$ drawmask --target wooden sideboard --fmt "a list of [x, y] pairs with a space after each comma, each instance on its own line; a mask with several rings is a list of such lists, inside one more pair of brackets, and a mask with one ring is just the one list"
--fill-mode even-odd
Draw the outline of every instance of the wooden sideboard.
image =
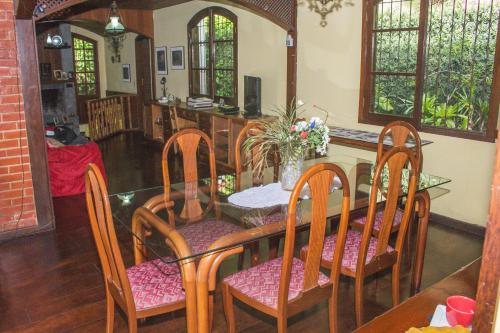
[[[254, 119], [246, 119], [241, 114], [229, 115], [225, 115], [216, 108], [204, 109], [196, 109], [190, 108], [184, 103], [175, 105], [178, 118], [182, 123], [183, 127], [195, 127], [206, 133], [213, 140], [216, 160], [218, 165], [230, 170], [234, 169], [235, 161], [235, 145], [237, 137], [240, 131], [248, 122], [255, 121]], [[153, 102], [145, 107], [144, 111], [145, 137], [164, 143], [173, 133], [171, 114], [173, 105], [167, 105]], [[264, 116], [260, 119], [273, 118], [270, 116]]]

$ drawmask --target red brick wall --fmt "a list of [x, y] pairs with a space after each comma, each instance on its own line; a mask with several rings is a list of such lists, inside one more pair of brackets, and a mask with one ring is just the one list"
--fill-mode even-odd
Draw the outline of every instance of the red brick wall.
[[15, 38], [13, 4], [13, 0], [0, 0], [0, 232], [11, 231], [18, 228], [23, 228], [36, 225], [37, 221], [35, 212], [30, 162], [25, 124], [20, 81], [18, 77], [19, 69], [17, 65], [17, 51]]

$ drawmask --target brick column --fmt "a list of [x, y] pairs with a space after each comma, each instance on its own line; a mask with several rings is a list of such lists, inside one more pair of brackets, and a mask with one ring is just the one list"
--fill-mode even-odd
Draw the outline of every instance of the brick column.
[[0, 233], [30, 227], [36, 226], [37, 221], [33, 195], [33, 189], [24, 113], [19, 70], [17, 63], [17, 51], [14, 26], [13, 0], [0, 0]]

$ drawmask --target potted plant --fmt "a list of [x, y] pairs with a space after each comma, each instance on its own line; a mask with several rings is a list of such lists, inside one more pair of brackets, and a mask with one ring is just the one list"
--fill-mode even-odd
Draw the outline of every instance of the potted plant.
[[255, 149], [259, 152], [259, 156], [264, 156], [254, 165], [257, 173], [261, 174], [269, 161], [266, 157], [271, 153], [273, 149], [278, 149], [280, 155], [281, 165], [281, 185], [284, 190], [292, 190], [302, 173], [302, 167], [304, 158], [309, 149], [313, 149], [318, 153], [322, 155], [326, 155], [329, 139], [329, 129], [324, 120], [318, 117], [313, 117], [308, 121], [298, 118], [298, 109], [293, 102], [289, 110], [281, 109], [274, 110], [277, 117], [271, 120], [258, 120], [259, 124], [262, 131], [246, 139], [243, 146], [244, 150], [248, 153]]

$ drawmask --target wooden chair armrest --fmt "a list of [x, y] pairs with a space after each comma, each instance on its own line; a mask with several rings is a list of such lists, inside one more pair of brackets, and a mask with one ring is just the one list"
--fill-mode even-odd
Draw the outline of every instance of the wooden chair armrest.
[[134, 234], [133, 240], [134, 246], [134, 253], [136, 265], [145, 261], [145, 237], [151, 234], [151, 230], [154, 229], [160, 233], [165, 238], [165, 242], [174, 252], [178, 258], [188, 258], [192, 256], [191, 249], [182, 235], [179, 233], [171, 226], [148, 209], [144, 207], [139, 207], [134, 213], [132, 220], [132, 230]]
[[165, 199], [164, 194], [159, 194], [149, 199], [142, 207], [143, 207], [151, 211], [151, 212], [155, 214], [159, 211], [163, 209], [169, 209], [173, 207], [175, 202], [171, 201], [165, 201]]

